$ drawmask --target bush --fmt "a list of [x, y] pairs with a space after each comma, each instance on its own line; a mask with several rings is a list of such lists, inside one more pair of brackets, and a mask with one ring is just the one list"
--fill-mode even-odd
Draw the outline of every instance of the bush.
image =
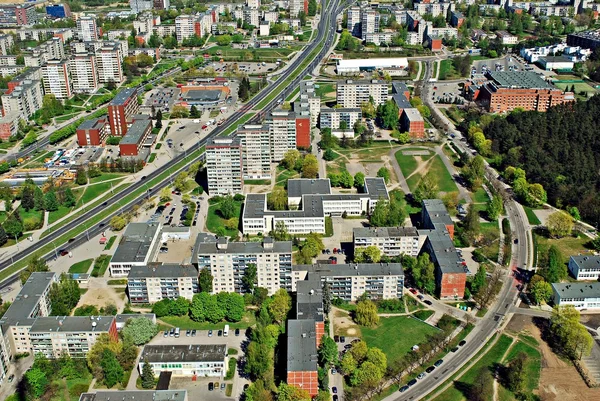
[[87, 392], [89, 388], [89, 384], [83, 383], [78, 383], [74, 385], [69, 389], [69, 394], [71, 398], [72, 399], [77, 399], [81, 396], [80, 395]]
[[235, 370], [237, 366], [237, 359], [233, 358], [229, 358], [228, 365], [228, 370], [226, 375], [224, 379], [227, 380], [232, 380], [235, 374]]

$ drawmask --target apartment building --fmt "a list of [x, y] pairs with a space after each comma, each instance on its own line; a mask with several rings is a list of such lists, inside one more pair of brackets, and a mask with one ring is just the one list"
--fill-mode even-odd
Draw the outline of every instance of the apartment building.
[[110, 132], [108, 122], [105, 117], [102, 117], [83, 121], [78, 127], [76, 131], [78, 146], [105, 146], [105, 141]]
[[1, 98], [2, 99], [3, 115], [7, 115], [13, 112], [18, 112], [23, 120], [27, 120], [38, 110], [42, 108], [43, 94], [42, 84], [40, 80], [32, 80], [26, 79], [19, 82], [18, 86], [11, 88], [9, 84], [9, 88]]
[[296, 114], [290, 111], [277, 109], [272, 111], [266, 118], [266, 123], [269, 127], [270, 141], [270, 145], [271, 149], [270, 154], [272, 163], [281, 161], [288, 150], [296, 149]]
[[175, 28], [177, 40], [178, 42], [182, 42], [184, 39], [188, 39], [196, 35], [201, 36], [200, 25], [196, 23], [196, 17], [191, 15], [178, 15], [175, 20]]
[[98, 82], [102, 84], [114, 83], [118, 85], [123, 82], [124, 78], [122, 63], [124, 55], [128, 53], [123, 51], [123, 46], [127, 44], [126, 40], [117, 42], [100, 42], [102, 45], [95, 51], [96, 63], [98, 75]]
[[11, 112], [5, 116], [0, 118], [0, 138], [3, 141], [8, 141], [10, 138], [18, 133], [19, 125], [21, 118], [20, 113], [16, 112]]
[[286, 380], [287, 384], [307, 391], [311, 397], [315, 397], [318, 393], [319, 389], [318, 382], [318, 368], [317, 335], [315, 327], [315, 321], [311, 319], [290, 319], [287, 323], [287, 358], [286, 371], [287, 375]]
[[242, 169], [242, 175], [243, 179], [271, 179], [271, 139], [268, 125], [246, 125], [238, 126], [236, 134], [240, 141]]
[[516, 45], [518, 42], [518, 36], [513, 35], [509, 33], [506, 31], [496, 31], [496, 35], [503, 45]]
[[228, 195], [241, 193], [243, 188], [242, 171], [241, 141], [239, 137], [231, 136], [226, 137], [215, 137], [209, 140], [206, 146], [206, 164], [208, 191], [211, 196], [218, 195]]
[[289, 7], [290, 15], [293, 19], [294, 18], [298, 17], [299, 13], [304, 11], [305, 15], [308, 15], [308, 0], [290, 0], [289, 3]]
[[320, 108], [320, 128], [338, 129], [353, 129], [356, 123], [362, 119], [362, 112], [360, 108]]
[[154, 6], [155, 9], [160, 10], [168, 10], [170, 7], [170, 0], [153, 0]]
[[101, 334], [108, 334], [114, 341], [118, 341], [118, 335], [115, 316], [57, 316], [53, 317], [43, 317], [37, 318], [30, 328], [30, 337], [32, 353], [35, 355], [42, 354], [46, 357], [51, 359], [60, 357], [62, 355], [68, 355], [73, 358], [85, 358], [87, 354]]
[[355, 249], [363, 247], [376, 246], [383, 254], [391, 257], [405, 255], [416, 257], [419, 254], [424, 238], [419, 235], [416, 228], [412, 227], [374, 227], [362, 228], [353, 228], [353, 241]]
[[361, 37], [361, 8], [356, 6], [352, 6], [347, 11], [347, 29], [353, 36], [357, 37]]
[[363, 9], [361, 12], [361, 39], [366, 40], [367, 34], [371, 34], [378, 33], [380, 29], [380, 16], [378, 11], [369, 9]]
[[98, 76], [95, 55], [88, 53], [79, 53], [71, 55], [69, 62], [69, 68], [71, 75], [71, 79], [74, 93], [81, 93], [90, 94], [95, 92], [98, 88]]
[[422, 202], [423, 207], [421, 214], [421, 219], [423, 228], [430, 229], [438, 229], [442, 231], [445, 230], [449, 233], [452, 240], [454, 239], [454, 223], [445, 206], [442, 200], [438, 199], [427, 199]]
[[73, 94], [72, 84], [67, 60], [50, 60], [42, 67], [43, 75], [44, 90], [45, 94], [52, 94], [58, 99], [62, 100], [71, 98]]
[[147, 266], [153, 259], [156, 254], [160, 241], [161, 223], [130, 223], [126, 229], [109, 264], [109, 270], [112, 277], [128, 277], [130, 270], [133, 266]]
[[261, 4], [261, 1], [259, 0], [246, 0], [246, 6], [250, 8], [256, 8], [256, 9], [260, 8]]
[[175, 299], [182, 297], [191, 301], [194, 294], [199, 293], [198, 280], [198, 272], [195, 267], [186, 265], [172, 264], [150, 264], [146, 266], [132, 266], [127, 278], [128, 282], [128, 294], [130, 302], [134, 304], [139, 303], [145, 304], [158, 302], [164, 299]]
[[138, 370], [141, 376], [145, 360], [149, 363], [155, 376], [158, 377], [163, 372], [170, 372], [173, 376], [216, 377], [224, 378], [227, 372], [227, 345], [223, 344], [197, 345], [188, 344], [190, 345], [147, 345], [143, 348], [138, 365]]
[[316, 233], [325, 234], [325, 216], [342, 216], [344, 213], [349, 216], [367, 215], [372, 211], [379, 199], [389, 199], [389, 195], [385, 186], [385, 182], [380, 178], [365, 178], [365, 192], [357, 194], [332, 194], [329, 179], [298, 179], [288, 180], [288, 210], [282, 211], [267, 210], [266, 194], [247, 194], [242, 217], [242, 230], [244, 234], [249, 234], [270, 233], [280, 222], [284, 224], [290, 234], [297, 234]]
[[578, 310], [594, 310], [600, 308], [600, 282], [594, 282], [592, 283], [552, 283], [553, 294], [552, 299], [555, 306], [562, 306], [571, 305]]
[[95, 16], [80, 16], [76, 21], [77, 31], [77, 35], [78, 39], [85, 42], [90, 41], [97, 41], [99, 38], [98, 34], [98, 30]]
[[414, 108], [408, 108], [403, 110], [400, 119], [400, 127], [402, 132], [407, 132], [414, 138], [425, 138], [425, 122], [423, 118], [418, 109]]
[[195, 260], [199, 270], [204, 269], [209, 269], [213, 278], [213, 294], [221, 291], [242, 293], [246, 292], [241, 281], [249, 264], [255, 264], [257, 271], [257, 286], [266, 288], [271, 295], [282, 287], [281, 282], [283, 277], [290, 274], [292, 262], [292, 243], [288, 241], [275, 241], [269, 237], [265, 237], [262, 242], [229, 242], [226, 237], [217, 237], [208, 234], [200, 233], [197, 238], [193, 251], [193, 260]]
[[10, 350], [4, 340], [4, 334], [0, 326], [0, 383], [2, 383], [8, 372], [10, 361]]
[[146, 142], [152, 131], [152, 121], [148, 118], [137, 119], [137, 117], [128, 129], [126, 134], [124, 135], [119, 143], [119, 149], [121, 156], [139, 157], [142, 149], [147, 146]]
[[[188, 401], [187, 391], [182, 389], [177, 389], [175, 390], [135, 390], [119, 391], [118, 396], [120, 400], [125, 401]], [[94, 393], [82, 393], [80, 396], [79, 401], [114, 401], [115, 394], [117, 394], [114, 390], [109, 390], [105, 391], [98, 391]]]
[[[318, 121], [320, 109], [321, 99], [316, 93], [314, 83], [313, 81], [302, 81], [300, 84], [300, 94], [298, 100], [294, 104], [294, 111], [297, 115], [299, 112], [298, 108], [306, 107], [310, 114], [310, 122], [311, 126], [316, 126]], [[297, 147], [303, 147], [308, 148], [310, 145], [310, 128], [307, 136], [305, 132], [301, 137], [297, 129], [296, 140]]]
[[15, 55], [0, 55], [0, 66], [13, 66], [17, 65], [17, 56]]
[[132, 12], [137, 14], [147, 10], [152, 10], [154, 4], [154, 0], [129, 0], [129, 4]]
[[242, 10], [242, 18], [244, 22], [250, 25], [257, 27], [260, 25], [261, 11], [257, 9], [245, 7]]
[[11, 49], [14, 45], [14, 39], [12, 35], [8, 34], [3, 34], [5, 35], [0, 35], [0, 55], [4, 55], [2, 56], [8, 55]]
[[347, 80], [344, 82], [339, 82], [337, 85], [336, 96], [337, 104], [343, 108], [359, 108], [363, 103], [367, 103], [372, 97], [375, 107], [385, 102], [388, 98], [389, 85], [387, 82], [378, 80]]
[[578, 46], [582, 48], [587, 48], [593, 50], [600, 46], [600, 32], [595, 30], [590, 31], [572, 33], [567, 35], [567, 46]]
[[572, 275], [576, 280], [592, 280], [597, 281], [600, 277], [600, 255], [578, 255], [576, 256], [571, 256], [568, 263], [568, 269]]
[[134, 115], [138, 113], [139, 107], [137, 99], [137, 90], [134, 88], [122, 89], [109, 104], [108, 107], [108, 118], [110, 127], [111, 135], [124, 137], [128, 130], [128, 120]]
[[31, 25], [36, 24], [39, 20], [36, 10], [35, 4], [3, 4], [0, 8], [0, 26], [5, 26], [9, 27]]

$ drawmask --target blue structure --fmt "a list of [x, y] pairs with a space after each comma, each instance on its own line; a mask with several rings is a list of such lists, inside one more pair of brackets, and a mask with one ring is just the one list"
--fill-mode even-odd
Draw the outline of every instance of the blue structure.
[[50, 5], [46, 6], [46, 14], [55, 18], [64, 18], [68, 16], [70, 16], [70, 11], [65, 4], [52, 4], [54, 5]]

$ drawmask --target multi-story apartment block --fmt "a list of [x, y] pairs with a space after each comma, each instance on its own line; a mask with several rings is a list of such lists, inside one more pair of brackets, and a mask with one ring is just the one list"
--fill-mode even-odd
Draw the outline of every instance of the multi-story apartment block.
[[175, 29], [178, 42], [182, 42], [185, 39], [191, 38], [195, 35], [201, 36], [201, 33], [199, 24], [196, 24], [196, 17], [191, 15], [178, 15], [175, 20]]
[[250, 8], [256, 8], [256, 9], [260, 8], [261, 2], [260, 0], [246, 0], [246, 6]]
[[271, 162], [277, 162], [281, 161], [288, 150], [296, 149], [296, 115], [292, 112], [284, 110], [273, 110], [267, 117], [266, 121], [269, 127], [271, 147]]
[[152, 123], [148, 115], [140, 115], [149, 118], [134, 118], [131, 125], [128, 124], [128, 129], [126, 134], [124, 135], [119, 143], [119, 151], [122, 156], [138, 157], [146, 144], [146, 142], [150, 135], [152, 130]]
[[71, 75], [71, 79], [74, 93], [94, 93], [98, 88], [98, 76], [96, 64], [96, 59], [94, 55], [90, 53], [77, 53], [72, 55], [69, 61], [69, 68]]
[[245, 125], [237, 127], [236, 136], [240, 139], [242, 168], [242, 175], [243, 179], [271, 179], [271, 159], [270, 155], [272, 146], [270, 139], [269, 126], [265, 125]]
[[287, 349], [286, 380], [287, 384], [301, 389], [307, 391], [311, 398], [316, 396], [319, 390], [318, 381], [318, 355], [316, 343], [319, 340], [316, 333], [315, 321], [311, 319], [290, 319], [287, 323]]
[[19, 125], [21, 118], [20, 113], [16, 112], [12, 112], [7, 115], [3, 117], [0, 117], [0, 139], [7, 142], [10, 138], [18, 133]]
[[320, 128], [341, 129], [353, 129], [353, 128], [357, 121], [361, 121], [362, 117], [362, 112], [360, 108], [321, 108], [320, 113]]
[[242, 16], [243, 21], [250, 25], [257, 27], [258, 27], [260, 23], [260, 19], [261, 15], [260, 10], [246, 7], [242, 9]]
[[[121, 400], [126, 401], [188, 401], [187, 390], [177, 389], [175, 390], [137, 390], [119, 391], [118, 395]], [[78, 401], [109, 401], [114, 400], [115, 394], [114, 390], [110, 391], [98, 391], [94, 393], [82, 393]]]
[[172, 375], [177, 376], [219, 377], [223, 378], [227, 372], [227, 345], [223, 344], [201, 345], [146, 345], [143, 350], [139, 360], [138, 369], [141, 375], [146, 360], [149, 363], [155, 376], [158, 377], [163, 372], [171, 372]]
[[154, 0], [129, 0], [130, 7], [132, 12], [137, 14], [147, 10], [152, 10], [154, 4]]
[[161, 227], [160, 223], [130, 223], [127, 227], [117, 248], [109, 264], [110, 273], [112, 277], [127, 277], [130, 271], [133, 266], [147, 266], [155, 256], [158, 249]]
[[4, 35], [0, 35], [0, 55], [8, 55], [11, 49], [14, 45], [14, 39], [12, 35], [6, 34]]
[[308, 15], [308, 0], [290, 0], [289, 3], [290, 17], [294, 18], [298, 17], [299, 13], [304, 11], [305, 15]]
[[243, 188], [242, 171], [241, 146], [240, 138], [234, 136], [230, 137], [216, 137], [211, 139], [206, 146], [206, 163], [208, 190], [211, 196], [218, 195], [227, 195], [241, 193]]
[[209, 269], [213, 278], [213, 293], [217, 293], [222, 291], [244, 293], [242, 279], [249, 264], [255, 264], [257, 272], [257, 286], [266, 288], [271, 295], [282, 287], [282, 280], [290, 274], [292, 261], [292, 243], [288, 241], [275, 241], [271, 238], [265, 237], [262, 243], [254, 242], [229, 242], [226, 237], [217, 238], [211, 235], [200, 233], [197, 238], [193, 252], [193, 260], [195, 259], [199, 270], [204, 269]]
[[367, 9], [363, 9], [361, 12], [361, 36], [364, 41], [368, 33], [369, 34], [378, 33], [380, 29], [380, 17], [379, 13], [375, 10]]
[[572, 33], [567, 35], [567, 46], [578, 46], [582, 48], [587, 48], [593, 50], [600, 46], [600, 32], [594, 30], [590, 31]]
[[13, 66], [17, 65], [17, 56], [15, 55], [2, 55], [4, 56], [0, 56], [0, 66]]
[[9, 87], [8, 91], [1, 97], [4, 116], [14, 111], [19, 113], [22, 119], [26, 120], [42, 107], [43, 93], [42, 84], [40, 80], [31, 80], [27, 79], [20, 82], [19, 85], [13, 88]]
[[146, 266], [132, 266], [128, 276], [128, 295], [131, 303], [153, 303], [161, 301], [163, 299], [175, 299], [182, 297], [191, 301], [194, 294], [199, 293], [198, 280], [198, 272], [195, 267], [175, 264], [150, 264]]
[[3, 382], [8, 372], [10, 360], [11, 355], [10, 350], [4, 340], [5, 337], [1, 327], [0, 328], [0, 383]]
[[123, 136], [127, 133], [128, 127], [128, 123], [131, 117], [137, 113], [139, 109], [139, 105], [137, 99], [137, 90], [134, 88], [129, 88], [120, 91], [108, 105], [108, 116], [111, 134], [114, 136]]
[[425, 14], [430, 14], [434, 17], [441, 15], [445, 16], [448, 14], [448, 10], [454, 9], [454, 4], [450, 3], [438, 2], [423, 2], [419, 3], [414, 3], [414, 11], [422, 15]]
[[361, 37], [361, 11], [360, 7], [353, 6], [349, 8], [347, 12], [347, 29], [353, 36], [357, 37]]
[[337, 104], [344, 108], [359, 108], [363, 103], [367, 103], [372, 97], [375, 107], [385, 102], [388, 98], [389, 85], [387, 82], [378, 80], [347, 80], [344, 82], [338, 82], [337, 87], [336, 96], [337, 100]]
[[170, 7], [170, 0], [153, 0], [154, 2], [154, 8], [158, 10], [168, 10]]
[[353, 240], [355, 249], [362, 247], [375, 246], [384, 254], [392, 257], [395, 256], [406, 255], [415, 257], [418, 256], [424, 238], [422, 238], [414, 227], [371, 227], [367, 228], [353, 228]]
[[73, 95], [72, 85], [67, 60], [50, 60], [42, 67], [43, 75], [44, 90], [45, 94], [52, 94], [58, 99], [70, 99]]
[[3, 4], [0, 8], [0, 26], [19, 26], [32, 25], [36, 24], [39, 20], [36, 10], [35, 4]]
[[98, 31], [96, 22], [96, 18], [93, 16], [81, 16], [76, 20], [77, 28], [77, 35], [79, 40], [84, 41], [94, 41], [98, 40]]
[[110, 132], [108, 122], [106, 118], [97, 118], [95, 119], [85, 120], [78, 126], [76, 131], [78, 146], [104, 146], [106, 138]]
[[561, 306], [571, 305], [578, 310], [595, 310], [600, 308], [600, 283], [596, 282], [591, 283], [552, 283], [553, 294], [552, 298], [554, 305]]
[[365, 178], [365, 192], [357, 194], [332, 194], [329, 179], [298, 179], [288, 180], [288, 211], [277, 211], [267, 210], [266, 194], [247, 194], [242, 219], [242, 232], [249, 234], [270, 233], [276, 226], [280, 222], [284, 224], [290, 234], [325, 233], [325, 216], [341, 216], [345, 214], [349, 216], [357, 216], [369, 214], [374, 208], [379, 199], [390, 199], [384, 181], [380, 178]]
[[4, 66], [0, 65], [0, 76], [5, 77], [10, 76], [14, 76], [20, 74], [25, 68], [25, 66], [19, 66], [15, 65], [11, 66]]
[[[310, 120], [311, 126], [316, 126], [318, 121], [320, 109], [321, 99], [316, 93], [314, 83], [313, 81], [302, 81], [300, 84], [300, 94], [299, 99], [294, 104], [294, 110], [297, 114], [296, 105], [303, 107], [306, 103], [310, 114]], [[297, 140], [296, 141], [298, 147], [304, 147], [308, 148], [310, 145], [310, 130], [308, 130], [308, 136], [304, 135], [300, 140], [298, 133], [296, 135]], [[302, 146], [298, 144], [302, 142]]]
[[120, 43], [107, 42], [95, 51], [96, 63], [98, 74], [98, 82], [103, 84], [114, 83], [118, 85], [124, 80], [123, 68], [122, 67], [123, 55], [128, 53], [123, 52], [121, 43], [127, 43], [124, 41], [119, 41]]
[[35, 355], [42, 354], [48, 358], [57, 358], [63, 355], [68, 355], [73, 358], [85, 358], [87, 354], [101, 334], [108, 334], [114, 341], [118, 341], [118, 334], [116, 324], [115, 316], [94, 316], [90, 317], [76, 316], [65, 316], [63, 317], [43, 317], [37, 318], [30, 328], [30, 337], [32, 353]]
[[576, 256], [571, 256], [568, 264], [568, 268], [571, 273], [576, 280], [592, 280], [597, 281], [600, 276], [600, 256], [596, 255], [578, 255]]

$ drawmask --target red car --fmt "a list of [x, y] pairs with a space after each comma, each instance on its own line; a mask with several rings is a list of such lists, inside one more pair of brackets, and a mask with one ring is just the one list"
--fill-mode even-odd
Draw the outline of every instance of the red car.
[[338, 251], [337, 248], [333, 248], [333, 253], [336, 254], [337, 254]]
[[206, 129], [207, 127], [207, 125], [203, 125], [202, 128], [202, 129]]
[[415, 294], [416, 296], [417, 292], [414, 288], [410, 288], [410, 290], [409, 291], [414, 294]]

